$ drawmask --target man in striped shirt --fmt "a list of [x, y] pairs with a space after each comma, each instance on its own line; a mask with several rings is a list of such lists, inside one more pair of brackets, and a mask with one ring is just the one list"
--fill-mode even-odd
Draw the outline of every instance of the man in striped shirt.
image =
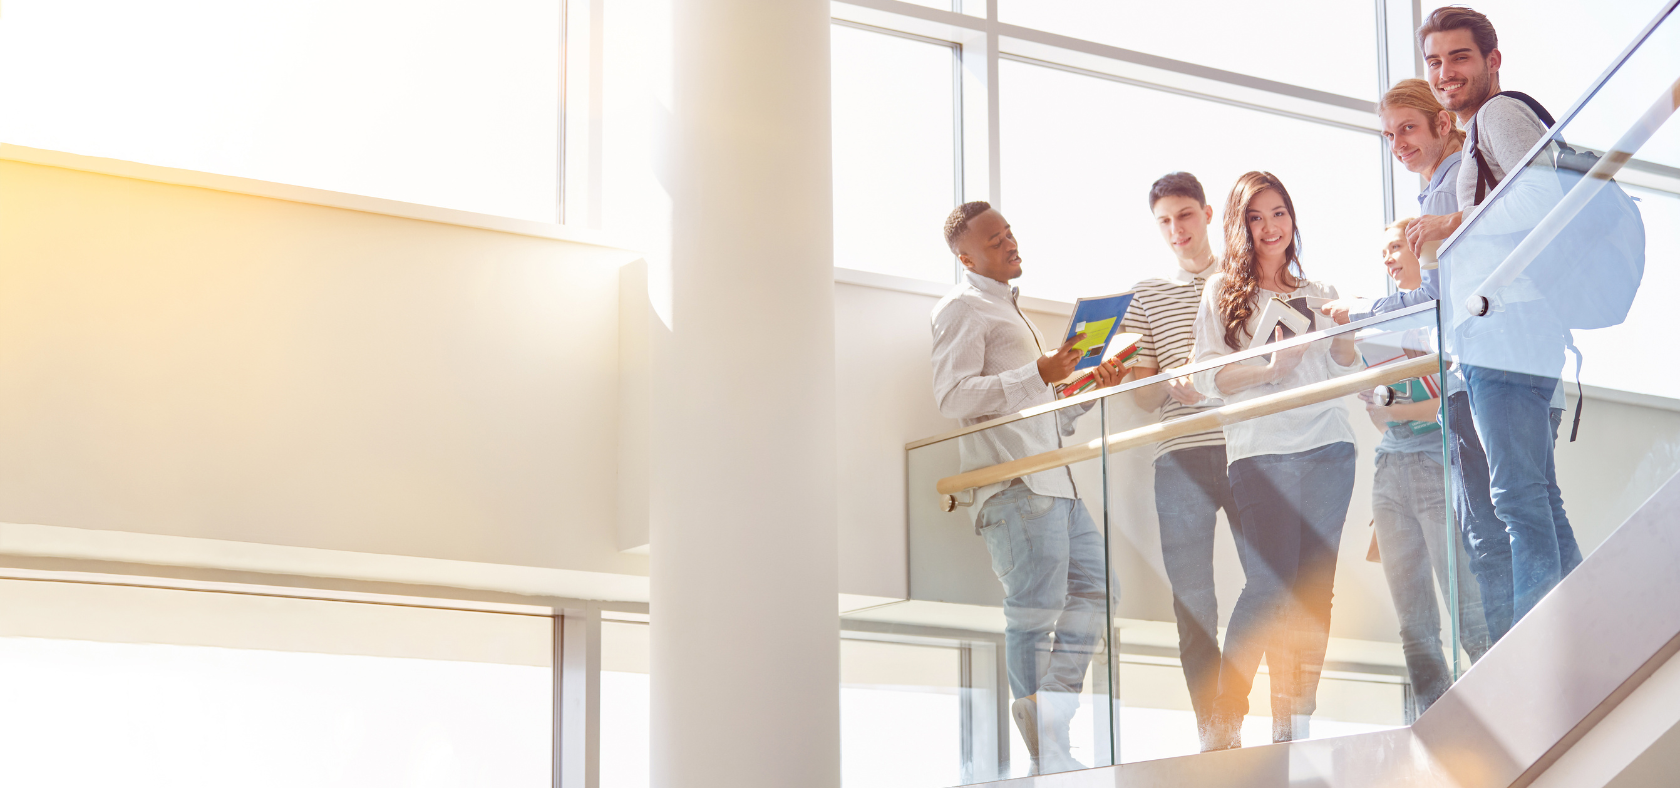
[[[1154, 487], [1164, 562], [1173, 593], [1181, 662], [1205, 750], [1222, 657], [1217, 640], [1217, 604], [1212, 563], [1217, 511], [1223, 508], [1240, 548], [1241, 534], [1238, 514], [1227, 478], [1225, 440], [1221, 429], [1173, 438], [1157, 445]], [[1193, 325], [1206, 280], [1217, 268], [1207, 235], [1214, 213], [1198, 180], [1190, 173], [1174, 172], [1153, 183], [1148, 199], [1158, 228], [1177, 260], [1177, 269], [1167, 278], [1148, 278], [1134, 285], [1135, 297], [1123, 321], [1123, 331], [1139, 333], [1138, 362], [1132, 371], [1137, 380], [1189, 364], [1194, 338]], [[1185, 377], [1134, 391], [1135, 402], [1146, 411], [1159, 411], [1163, 421], [1192, 414], [1211, 406]]]

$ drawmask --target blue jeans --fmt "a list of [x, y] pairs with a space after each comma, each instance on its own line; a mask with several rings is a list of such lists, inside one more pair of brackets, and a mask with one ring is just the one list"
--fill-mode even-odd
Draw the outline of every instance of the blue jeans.
[[1470, 540], [1473, 553], [1486, 552], [1483, 562], [1509, 565], [1512, 626], [1581, 561], [1581, 553], [1564, 509], [1556, 477], [1554, 447], [1562, 413], [1549, 407], [1558, 378], [1466, 365], [1465, 373], [1476, 430], [1487, 452], [1492, 506], [1505, 535], [1502, 541], [1496, 533], [1474, 534]]
[[1065, 693], [1068, 699], [1081, 692], [1084, 677], [1105, 626], [1109, 585], [1106, 581], [1105, 540], [1080, 500], [1038, 495], [1018, 481], [985, 501], [976, 521], [990, 553], [993, 567], [1004, 588], [1006, 666], [1012, 692], [1017, 699], [1038, 693]]
[[1214, 584], [1213, 555], [1218, 509], [1224, 509], [1241, 554], [1242, 535], [1240, 519], [1227, 475], [1226, 452], [1224, 446], [1203, 446], [1175, 450], [1156, 459], [1154, 489], [1164, 564], [1172, 590], [1174, 611], [1178, 630], [1180, 660], [1199, 727], [1207, 724], [1218, 688], [1221, 655], [1217, 639], [1218, 610]]
[[1352, 443], [1338, 442], [1306, 451], [1279, 455], [1261, 455], [1236, 460], [1229, 466], [1229, 478], [1243, 524], [1246, 582], [1235, 606], [1227, 632], [1216, 709], [1241, 716], [1248, 712], [1248, 696], [1262, 653], [1266, 655], [1271, 683], [1274, 719], [1287, 714], [1311, 714], [1316, 708], [1316, 691], [1327, 646], [1334, 578], [1341, 535], [1351, 499], [1355, 472], [1355, 449]]
[[1480, 593], [1491, 645], [1503, 637], [1512, 624], [1512, 588], [1509, 538], [1495, 511], [1491, 496], [1491, 482], [1486, 453], [1475, 428], [1468, 392], [1454, 392], [1447, 397], [1447, 408], [1454, 487], [1454, 512]]
[[1459, 541], [1448, 532], [1444, 475], [1438, 452], [1378, 453], [1373, 488], [1374, 532], [1380, 548], [1381, 564], [1399, 620], [1401, 644], [1412, 688], [1414, 718], [1425, 710], [1449, 688], [1452, 678], [1443, 648], [1435, 582], [1445, 591], [1452, 577], [1448, 572], [1448, 551], [1458, 550], [1453, 573], [1458, 579], [1458, 606], [1463, 646], [1475, 661], [1491, 646], [1480, 595]]

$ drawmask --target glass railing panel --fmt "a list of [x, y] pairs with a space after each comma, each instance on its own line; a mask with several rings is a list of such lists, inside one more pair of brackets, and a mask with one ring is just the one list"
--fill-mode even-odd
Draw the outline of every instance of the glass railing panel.
[[1493, 640], [1499, 639], [1680, 468], [1680, 377], [1664, 349], [1672, 329], [1672, 295], [1680, 285], [1680, 273], [1669, 262], [1680, 258], [1680, 126], [1671, 116], [1680, 100], [1680, 23], [1672, 2], [1598, 85], [1552, 128], [1543, 146], [1484, 199], [1440, 252], [1442, 323], [1446, 352], [1462, 385], [1460, 416], [1449, 420], [1449, 443], [1464, 456], [1459, 520]]
[[[957, 689], [962, 700], [958, 730], [927, 734], [928, 741], [949, 732], [960, 737], [958, 770], [964, 784], [1113, 764], [1112, 675], [1105, 633], [1110, 631], [1110, 597], [1118, 588], [1109, 581], [1101, 454], [1096, 448], [1046, 470], [992, 480], [964, 480], [962, 476], [1007, 462], [1089, 445], [1103, 434], [1101, 407], [1090, 404], [1018, 419], [914, 447], [908, 453], [910, 592], [908, 601], [846, 615], [843, 625], [850, 633], [930, 646], [949, 646], [963, 650], [965, 666]], [[880, 741], [880, 758], [898, 758], [919, 746], [916, 737]], [[929, 718], [923, 730], [947, 724]]]
[[[956, 725], [963, 783], [1027, 774], [1034, 763], [1014, 705], [1061, 665], [1066, 690], [1050, 729], [1040, 720], [1037, 766], [1048, 771], [1195, 753], [1222, 743], [1208, 734], [1221, 709], [1247, 745], [1377, 730], [1407, 724], [1471, 656], [1454, 656], [1451, 572], [1462, 570], [1462, 554], [1451, 556], [1442, 432], [1437, 420], [1440, 373], [1435, 310], [1427, 305], [1275, 345], [1279, 374], [1262, 380], [1252, 371], [1274, 363], [1264, 347], [1193, 367], [1182, 374], [1086, 396], [1056, 411], [1016, 417], [913, 445], [908, 452], [910, 600], [847, 615], [848, 636], [963, 649], [958, 713], [927, 722], [925, 743], [945, 740], [931, 727]], [[1045, 543], [1066, 543], [1069, 529], [1102, 540], [1081, 579], [1077, 548], [1042, 564], [1022, 563]], [[1040, 632], [1094, 617], [1099, 566], [1104, 577], [1098, 635], [1073, 627], [1069, 655], [1054, 635], [1010, 640], [1033, 621]], [[1226, 395], [1195, 408], [1163, 410], [1162, 403], [1200, 383]], [[1228, 505], [1222, 512], [1206, 507], [1198, 480], [1211, 474], [1226, 480]], [[878, 744], [880, 759], [919, 746], [915, 736]], [[1205, 474], [1163, 472], [1163, 459], [1203, 464]], [[913, 686], [910, 666], [877, 683]], [[1239, 658], [1221, 658], [1235, 628]], [[1217, 444], [1242, 448], [1216, 456], [1198, 449]], [[1252, 590], [1235, 626], [1232, 614], [1246, 587]], [[1045, 589], [1023, 582], [1023, 568], [1037, 573]], [[1031, 587], [1044, 596], [1035, 602], [1010, 590]], [[1391, 543], [1387, 563], [1376, 562], [1380, 542]], [[1251, 511], [1233, 531], [1228, 512]], [[1241, 492], [1227, 480], [1249, 473]], [[1066, 743], [1061, 755], [1051, 755], [1051, 741]], [[1020, 541], [1009, 529], [1019, 512]], [[1232, 384], [1230, 370], [1253, 385]]]
[[[1123, 763], [1190, 754], [1207, 749], [1357, 733], [1405, 725], [1418, 712], [1408, 654], [1420, 681], [1439, 694], [1451, 678], [1451, 619], [1445, 608], [1449, 587], [1436, 588], [1430, 550], [1445, 555], [1447, 534], [1442, 434], [1429, 405], [1439, 388], [1433, 310], [1425, 307], [1386, 320], [1374, 320], [1278, 353], [1279, 363], [1300, 365], [1273, 378], [1270, 357], [1251, 357], [1106, 397], [1110, 514], [1114, 568], [1122, 586], [1115, 622], [1118, 748]], [[1379, 386], [1430, 415], [1391, 423], [1370, 392]], [[1379, 564], [1379, 539], [1391, 547]]]

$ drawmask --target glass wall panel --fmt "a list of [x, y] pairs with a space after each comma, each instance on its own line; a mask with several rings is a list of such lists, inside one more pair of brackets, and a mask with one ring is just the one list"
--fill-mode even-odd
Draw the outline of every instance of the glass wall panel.
[[[1377, 98], [1376, 7], [1367, 0], [1305, 0], [1291, 3], [1285, 13], [1275, 6], [1228, 0], [1195, 3], [1194, 7], [1168, 3], [1122, 3], [1109, 0], [998, 0], [999, 18], [1007, 23], [1285, 83], [1371, 100]], [[1306, 60], [1282, 54], [1291, 45], [1312, 53]]]
[[954, 47], [838, 25], [832, 26], [835, 266], [948, 283], [954, 281], [955, 263], [941, 236], [942, 222], [957, 201]]
[[0, 34], [0, 137], [8, 143], [544, 221], [556, 221], [559, 189], [560, 0], [495, 0], [491, 2], [371, 0], [226, 3], [215, 0], [165, 0], [139, 4], [120, 0], [10, 0]]
[[552, 618], [76, 583], [0, 580], [0, 755], [0, 785], [103, 786], [361, 786], [383, 784], [547, 786], [551, 784], [552, 714]]
[[1333, 283], [1343, 295], [1382, 295], [1387, 286], [1376, 256], [1384, 221], [1380, 156], [1388, 155], [1378, 136], [1014, 61], [1001, 62], [1003, 211], [1019, 239], [1025, 273], [1018, 282], [1024, 294], [1061, 300], [1124, 291], [1143, 278], [1169, 275], [1177, 267], [1151, 216], [1146, 195], [1155, 179], [1172, 171], [1188, 171], [1198, 177], [1215, 212], [1211, 236], [1218, 253], [1225, 196], [1239, 175], [1250, 170], [1271, 171], [1290, 189], [1303, 237], [1302, 263], [1309, 278]]

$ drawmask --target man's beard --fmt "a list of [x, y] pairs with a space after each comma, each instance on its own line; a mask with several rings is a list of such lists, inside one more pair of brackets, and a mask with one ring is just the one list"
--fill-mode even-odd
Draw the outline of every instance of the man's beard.
[[1471, 107], [1478, 107], [1489, 98], [1491, 83], [1491, 77], [1487, 71], [1475, 76], [1467, 78], [1464, 86], [1456, 94], [1446, 97], [1443, 101], [1443, 108], [1456, 113], [1461, 110]]

